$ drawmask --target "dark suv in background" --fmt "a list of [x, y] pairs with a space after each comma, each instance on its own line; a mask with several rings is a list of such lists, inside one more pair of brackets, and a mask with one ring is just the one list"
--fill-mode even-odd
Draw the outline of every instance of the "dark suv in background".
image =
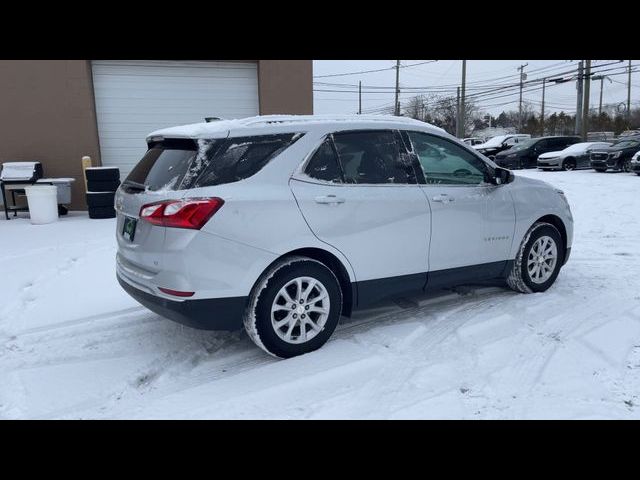
[[522, 141], [508, 150], [500, 153], [495, 156], [494, 162], [501, 167], [512, 169], [533, 168], [537, 168], [537, 160], [539, 155], [545, 153], [553, 151], [560, 151], [573, 144], [581, 142], [581, 138], [577, 136], [554, 136], [550, 137], [540, 137]]
[[604, 172], [609, 169], [613, 169], [626, 172], [630, 171], [631, 158], [640, 150], [640, 136], [629, 136], [621, 138], [609, 147], [592, 151], [590, 157], [590, 165], [598, 172]]

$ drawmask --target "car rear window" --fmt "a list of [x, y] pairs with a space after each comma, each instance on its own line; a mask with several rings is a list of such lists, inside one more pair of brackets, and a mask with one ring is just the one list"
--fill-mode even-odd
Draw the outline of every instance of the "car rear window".
[[210, 140], [168, 139], [150, 145], [149, 149], [124, 182], [125, 186], [147, 190], [178, 190], [231, 183], [246, 179], [258, 172], [272, 159], [300, 138], [302, 134], [293, 133]]

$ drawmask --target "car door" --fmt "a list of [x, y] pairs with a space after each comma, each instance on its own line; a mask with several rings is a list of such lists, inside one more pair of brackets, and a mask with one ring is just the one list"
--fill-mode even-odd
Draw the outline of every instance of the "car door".
[[429, 205], [417, 182], [417, 171], [398, 133], [391, 130], [362, 130], [336, 133], [327, 137], [307, 162], [302, 173], [293, 175], [290, 185], [302, 213], [312, 231], [318, 238], [342, 252], [351, 264], [357, 280], [358, 304], [363, 305], [397, 293], [424, 288], [428, 266], [428, 252], [431, 226]]
[[474, 279], [495, 277], [501, 274], [508, 259], [515, 227], [515, 213], [509, 185], [498, 186], [488, 182], [490, 173], [489, 166], [475, 154], [446, 138], [422, 132], [407, 131], [407, 136], [422, 168], [426, 182], [420, 187], [431, 205], [431, 238], [429, 250], [429, 274], [428, 285], [432, 287]]
[[540, 155], [555, 150], [550, 141], [550, 139], [541, 139], [532, 146], [522, 159], [522, 164], [521, 162], [523, 168], [529, 168], [537, 166], [537, 160]]

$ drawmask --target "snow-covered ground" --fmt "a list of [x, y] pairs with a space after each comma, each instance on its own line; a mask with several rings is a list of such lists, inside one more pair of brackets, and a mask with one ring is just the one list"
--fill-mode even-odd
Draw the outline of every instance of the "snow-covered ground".
[[55, 224], [32, 227], [26, 217], [0, 223], [0, 418], [615, 418], [640, 418], [640, 177], [616, 173], [527, 171], [516, 174], [544, 179], [565, 190], [575, 215], [575, 239], [571, 258], [553, 287], [544, 294], [523, 295], [498, 287], [469, 287], [430, 296], [362, 312], [343, 322], [327, 345], [315, 353], [284, 361], [271, 358], [255, 347], [245, 334], [197, 331], [167, 321], [139, 306], [120, 289], [114, 274], [115, 237], [113, 220], [89, 220], [85, 213], [73, 213]]

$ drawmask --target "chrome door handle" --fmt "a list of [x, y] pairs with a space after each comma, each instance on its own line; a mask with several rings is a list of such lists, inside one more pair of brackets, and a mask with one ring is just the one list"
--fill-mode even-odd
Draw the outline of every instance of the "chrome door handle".
[[341, 197], [337, 197], [336, 195], [328, 195], [324, 196], [319, 196], [315, 197], [315, 199], [316, 203], [323, 204], [340, 204], [345, 202], [345, 199]]
[[443, 194], [435, 196], [431, 199], [435, 202], [446, 203], [454, 202], [452, 201], [456, 200], [452, 197], [450, 197], [446, 194]]

